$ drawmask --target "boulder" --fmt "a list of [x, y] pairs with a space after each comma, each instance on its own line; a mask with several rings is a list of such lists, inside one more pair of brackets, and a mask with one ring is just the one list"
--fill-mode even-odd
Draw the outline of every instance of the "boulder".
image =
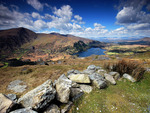
[[127, 79], [132, 82], [136, 82], [136, 80], [130, 75], [126, 73], [122, 75], [124, 76], [123, 77]]
[[77, 70], [71, 69], [73, 70], [69, 70], [67, 73], [67, 77], [68, 76], [72, 74], [80, 74], [81, 72]]
[[53, 104], [52, 104], [43, 112], [46, 113], [60, 113], [60, 109], [57, 105]]
[[12, 90], [17, 93], [21, 93], [25, 91], [27, 87], [27, 85], [25, 84], [26, 83], [20, 80], [16, 80], [11, 82], [9, 83], [11, 84], [9, 84], [7, 89], [10, 90]]
[[69, 101], [66, 105], [61, 111], [61, 113], [66, 113], [70, 110], [72, 105], [73, 105], [73, 102]]
[[82, 85], [84, 84], [80, 85], [81, 90], [86, 93], [90, 93], [91, 92], [93, 88], [92, 87], [88, 85]]
[[73, 81], [72, 84], [72, 88], [79, 88], [80, 86], [80, 85]]
[[94, 74], [89, 75], [90, 80], [91, 80], [93, 85], [100, 89], [102, 89], [106, 87], [107, 85], [106, 80], [104, 79], [105, 78], [100, 75], [101, 74], [96, 73], [92, 73]]
[[87, 69], [82, 72], [85, 74], [92, 74], [96, 72], [95, 70], [89, 70]]
[[107, 73], [106, 70], [102, 69], [100, 69], [96, 72], [99, 74], [104, 77], [104, 74]]
[[114, 76], [112, 77], [116, 80], [120, 79], [121, 76], [120, 75], [118, 72], [109, 72], [109, 75]]
[[86, 70], [83, 71], [84, 74], [92, 74], [96, 72], [97, 70], [101, 69], [101, 67], [93, 65], [89, 65], [91, 66], [88, 66]]
[[28, 108], [24, 108], [20, 109], [10, 112], [11, 113], [37, 113], [39, 112], [33, 111], [29, 106]]
[[90, 83], [90, 80], [87, 74], [71, 74], [73, 75], [69, 76], [69, 79], [75, 82], [80, 83]]
[[11, 111], [16, 104], [16, 103], [11, 100], [7, 97], [1, 93], [0, 94], [0, 113], [7, 113]]
[[9, 94], [7, 95], [6, 95], [9, 99], [15, 102], [17, 102], [17, 98], [16, 94]]
[[36, 110], [42, 109], [43, 108], [50, 102], [55, 98], [56, 91], [53, 87], [52, 85], [53, 85], [51, 80], [50, 79], [46, 81], [46, 82], [32, 90], [27, 93], [20, 98], [18, 99], [18, 103], [22, 104], [24, 107], [30, 107]]
[[106, 74], [104, 74], [106, 80], [110, 82], [111, 84], [116, 85], [116, 82], [112, 75]]
[[71, 91], [70, 96], [72, 101], [76, 100], [77, 99], [85, 93], [79, 88], [71, 88]]
[[97, 70], [101, 68], [99, 66], [91, 65], [86, 68], [89, 70]]
[[57, 100], [63, 103], [68, 103], [70, 94], [70, 90], [72, 83], [71, 79], [70, 81], [64, 74], [60, 76], [56, 83], [57, 98]]

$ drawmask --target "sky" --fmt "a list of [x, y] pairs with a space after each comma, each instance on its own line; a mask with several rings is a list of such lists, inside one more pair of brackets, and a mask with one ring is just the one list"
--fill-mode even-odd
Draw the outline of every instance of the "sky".
[[88, 38], [98, 39], [102, 37], [113, 38], [118, 38], [127, 37], [131, 38], [136, 37], [136, 38], [141, 37], [150, 37], [150, 0], [0, 0], [0, 30], [20, 27], [24, 27], [34, 31], [38, 33], [46, 33], [57, 32], [63, 34], [71, 34], [77, 36]]

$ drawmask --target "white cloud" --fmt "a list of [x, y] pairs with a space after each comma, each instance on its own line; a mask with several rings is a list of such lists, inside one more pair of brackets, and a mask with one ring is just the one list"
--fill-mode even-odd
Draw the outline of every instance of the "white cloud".
[[134, 30], [141, 30], [150, 29], [150, 24], [148, 23], [143, 23], [139, 24], [132, 24], [126, 27], [129, 29]]
[[56, 6], [53, 13], [57, 16], [62, 18], [67, 17], [70, 19], [71, 19], [72, 15], [72, 9], [69, 5], [65, 5], [63, 6], [59, 9], [56, 8]]
[[35, 29], [40, 30], [45, 29], [43, 28], [47, 28], [47, 26], [46, 22], [45, 22], [41, 20], [36, 20], [34, 23], [34, 25]]
[[72, 19], [72, 22], [80, 24], [84, 24], [86, 23], [82, 21], [82, 17], [78, 15], [74, 15], [74, 19]]
[[82, 17], [78, 15], [76, 15], [73, 17], [79, 21], [82, 21]]
[[104, 26], [102, 26], [102, 25], [98, 23], [94, 23], [94, 27], [97, 29], [102, 29], [106, 27]]
[[34, 18], [40, 19], [43, 18], [39, 13], [33, 12], [32, 15], [33, 19]]
[[37, 0], [27, 0], [27, 3], [37, 10], [39, 11], [43, 10], [44, 5], [42, 4]]
[[46, 31], [47, 33], [52, 31], [50, 30], [52, 30], [56, 29], [59, 33], [70, 34], [82, 37], [89, 38], [94, 37], [92, 38], [105, 37], [113, 37], [134, 36], [150, 36], [150, 23], [149, 14], [137, 10], [132, 7], [125, 7], [121, 10], [118, 13], [116, 17], [117, 19], [117, 23], [122, 25], [122, 27], [109, 31], [106, 27], [99, 23], [93, 23], [93, 26], [87, 27], [86, 27], [81, 23], [85, 23], [80, 15], [75, 15], [73, 14], [73, 10], [70, 5], [65, 5], [59, 8], [54, 7], [51, 14], [46, 13], [46, 14], [41, 15], [37, 12], [27, 13], [23, 13], [19, 12], [19, 9], [15, 9], [15, 8], [12, 10], [5, 6], [1, 4], [0, 7], [0, 29], [5, 29], [17, 27], [25, 27], [32, 30], [36, 32], [41, 32]]

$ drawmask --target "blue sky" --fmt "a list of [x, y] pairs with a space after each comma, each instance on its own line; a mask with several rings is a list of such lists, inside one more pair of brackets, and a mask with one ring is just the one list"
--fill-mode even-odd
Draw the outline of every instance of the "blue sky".
[[150, 0], [0, 0], [0, 30], [19, 27], [24, 27], [32, 30], [39, 33], [43, 33], [58, 32], [64, 34], [70, 34], [87, 38], [93, 38], [98, 39], [101, 37], [113, 38], [130, 37], [150, 37]]

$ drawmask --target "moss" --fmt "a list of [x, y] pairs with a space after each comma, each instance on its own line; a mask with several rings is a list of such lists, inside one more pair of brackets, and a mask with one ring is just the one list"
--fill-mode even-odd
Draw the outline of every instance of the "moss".
[[[141, 113], [148, 112], [147, 109], [150, 102], [150, 75], [149, 75], [150, 73], [145, 73], [145, 79], [144, 79], [140, 82], [136, 83], [132, 83], [127, 81], [121, 80], [123, 81], [118, 81], [116, 86], [111, 85], [106, 89], [101, 90], [97, 89], [93, 90], [90, 94], [85, 94], [81, 99], [76, 101], [74, 106], [73, 107], [71, 112], [74, 113], [78, 112], [81, 113], [100, 113], [98, 112], [107, 113], [118, 113], [122, 112], [127, 113], [131, 112], [132, 113]], [[78, 106], [79, 110], [76, 109]]]

